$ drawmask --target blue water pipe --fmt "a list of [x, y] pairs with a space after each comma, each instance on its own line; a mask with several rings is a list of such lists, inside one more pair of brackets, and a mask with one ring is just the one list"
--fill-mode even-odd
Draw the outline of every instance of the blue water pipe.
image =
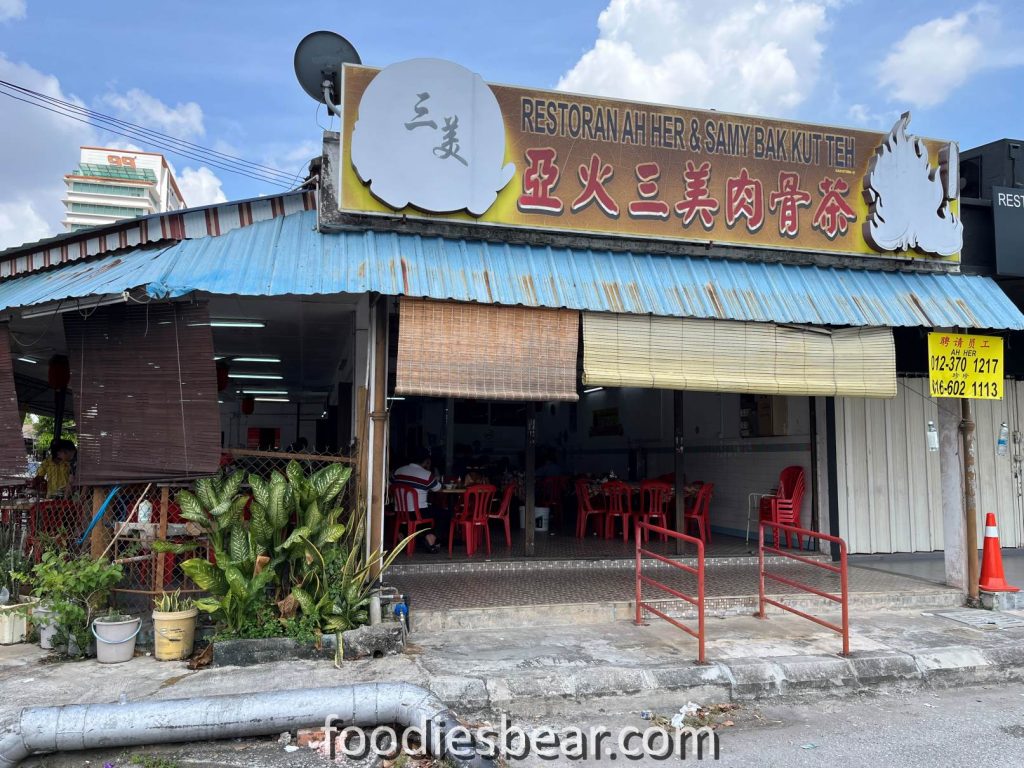
[[120, 485], [114, 485], [111, 489], [103, 503], [92, 519], [82, 535], [76, 542], [79, 547], [89, 535], [95, 526], [104, 515], [108, 506], [116, 494], [120, 489]]

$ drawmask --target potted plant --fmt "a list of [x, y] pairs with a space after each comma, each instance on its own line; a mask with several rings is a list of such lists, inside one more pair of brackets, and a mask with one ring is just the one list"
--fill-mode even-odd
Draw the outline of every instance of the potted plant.
[[121, 663], [133, 659], [137, 635], [141, 626], [141, 618], [121, 614], [112, 608], [106, 615], [96, 618], [92, 624], [92, 632], [96, 639], [96, 653], [97, 661], [101, 663]]
[[179, 660], [189, 658], [193, 650], [196, 622], [198, 611], [190, 597], [182, 596], [179, 590], [172, 593], [165, 592], [155, 599], [153, 612], [154, 632], [154, 655], [157, 660]]
[[21, 595], [22, 588], [29, 580], [29, 562], [18, 545], [11, 530], [0, 530], [0, 646], [24, 642], [27, 632], [27, 618], [35, 599]]
[[40, 599], [40, 606], [33, 611], [33, 621], [40, 630], [40, 646], [44, 648], [60, 648], [70, 656], [82, 656], [89, 648], [92, 619], [105, 608], [110, 592], [120, 581], [122, 574], [121, 566], [102, 559], [94, 559], [88, 555], [74, 556], [63, 550], [50, 549], [44, 552], [39, 563], [34, 566], [33, 573], [35, 584], [34, 595]]

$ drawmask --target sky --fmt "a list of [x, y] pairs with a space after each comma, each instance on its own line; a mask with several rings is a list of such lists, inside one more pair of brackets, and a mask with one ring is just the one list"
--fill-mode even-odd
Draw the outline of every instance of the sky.
[[[294, 47], [307, 32], [328, 28], [349, 38], [367, 65], [382, 66], [423, 55], [454, 60], [494, 82], [886, 131], [904, 110], [913, 112], [912, 132], [959, 142], [962, 150], [1002, 138], [1024, 138], [1024, 48], [1019, 0], [988, 0], [974, 4], [947, 0], [551, 0], [335, 2], [177, 0], [172, 3], [54, 0], [0, 0], [0, 78], [199, 144], [299, 176], [316, 153], [329, 116], [298, 87], [293, 68]], [[77, 165], [80, 144], [127, 146], [124, 139], [0, 95], [0, 249], [61, 232], [63, 176]], [[189, 206], [280, 192], [282, 188], [168, 153]], [[134, 140], [134, 148], [153, 149]]]

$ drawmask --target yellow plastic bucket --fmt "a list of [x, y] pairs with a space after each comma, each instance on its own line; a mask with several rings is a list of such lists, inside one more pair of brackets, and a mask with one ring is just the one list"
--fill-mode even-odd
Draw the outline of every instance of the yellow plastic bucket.
[[162, 612], [154, 611], [152, 615], [154, 624], [154, 655], [157, 660], [181, 660], [190, 657], [193, 651], [196, 620], [198, 613], [196, 607], [186, 611], [174, 612]]

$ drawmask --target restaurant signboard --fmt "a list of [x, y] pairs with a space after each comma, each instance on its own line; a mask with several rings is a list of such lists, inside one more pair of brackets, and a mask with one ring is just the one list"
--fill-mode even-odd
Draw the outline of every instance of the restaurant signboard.
[[339, 206], [344, 212], [448, 219], [500, 226], [645, 239], [681, 240], [837, 254], [890, 255], [957, 262], [961, 245], [956, 144], [908, 135], [909, 113], [886, 134], [488, 84], [457, 63], [420, 58], [379, 70], [347, 64], [343, 73], [343, 135]]

